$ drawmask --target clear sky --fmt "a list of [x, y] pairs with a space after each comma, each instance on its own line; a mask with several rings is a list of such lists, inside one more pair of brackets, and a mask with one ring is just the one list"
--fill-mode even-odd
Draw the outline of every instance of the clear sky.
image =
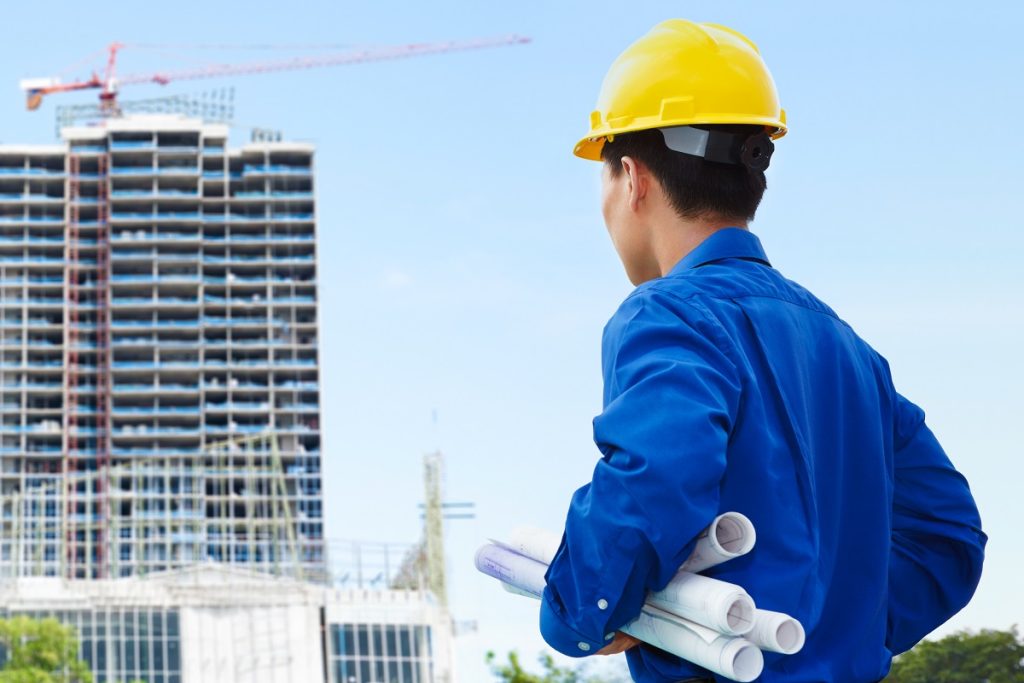
[[[983, 583], [973, 603], [945, 627], [1009, 627], [1024, 615], [1019, 576], [1022, 564], [1024, 335], [1024, 228], [1020, 214], [1024, 153], [1020, 3], [857, 2], [473, 2], [467, 1], [176, 2], [7, 3], [0, 77], [1, 142], [52, 142], [54, 100], [26, 114], [16, 79], [54, 74], [108, 43], [327, 43], [381, 45], [520, 33], [535, 39], [530, 46], [412, 60], [125, 91], [126, 99], [236, 85], [237, 120], [317, 143], [327, 533], [330, 537], [414, 541], [419, 533], [422, 453], [439, 447], [447, 454], [449, 499], [476, 501], [479, 519], [449, 526], [449, 557], [456, 618], [478, 620], [479, 631], [458, 639], [463, 682], [483, 681], [484, 649], [539, 651], [535, 605], [503, 593], [471, 569], [474, 547], [522, 522], [559, 529], [571, 492], [587, 480], [596, 459], [589, 420], [600, 410], [599, 340], [603, 324], [630, 289], [603, 229], [597, 203], [599, 166], [571, 157], [607, 67], [620, 50], [660, 20], [675, 16], [722, 23], [745, 32], [759, 45], [779, 88], [792, 132], [778, 143], [764, 203], [754, 224], [774, 265], [828, 302], [890, 361], [899, 390], [927, 410], [929, 423], [972, 485], [991, 539]], [[125, 49], [122, 72], [283, 56], [252, 50]], [[63, 103], [91, 101], [89, 96], [67, 96]]]

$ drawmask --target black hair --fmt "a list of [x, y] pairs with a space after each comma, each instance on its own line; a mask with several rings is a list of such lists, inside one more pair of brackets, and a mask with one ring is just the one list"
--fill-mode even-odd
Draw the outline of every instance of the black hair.
[[[672, 206], [681, 217], [690, 218], [713, 217], [726, 220], [749, 221], [753, 219], [766, 187], [766, 179], [763, 171], [748, 169], [745, 165], [713, 162], [669, 149], [660, 130], [652, 129], [616, 135], [612, 142], [605, 142], [602, 148], [601, 157], [615, 178], [622, 172], [621, 158], [629, 156], [646, 166], [662, 186]], [[764, 130], [761, 126], [739, 125], [700, 126], [693, 127], [710, 130], [755, 134]]]

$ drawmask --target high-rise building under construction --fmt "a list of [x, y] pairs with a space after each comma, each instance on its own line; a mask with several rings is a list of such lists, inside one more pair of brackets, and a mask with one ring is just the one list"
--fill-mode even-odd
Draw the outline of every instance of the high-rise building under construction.
[[80, 579], [138, 576], [209, 560], [315, 581], [325, 578], [322, 506], [313, 146], [294, 142], [256, 142], [230, 150], [227, 127], [177, 115], [110, 117], [102, 125], [64, 128], [62, 145], [0, 147], [0, 576], [9, 577], [53, 576]]

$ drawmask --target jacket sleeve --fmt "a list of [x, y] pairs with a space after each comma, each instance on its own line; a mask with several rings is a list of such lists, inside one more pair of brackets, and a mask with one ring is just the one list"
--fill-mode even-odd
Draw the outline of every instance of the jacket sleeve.
[[562, 545], [549, 568], [541, 612], [541, 633], [551, 646], [569, 656], [583, 656], [598, 651], [615, 632], [638, 615], [648, 591], [664, 588], [692, 549], [694, 539], [718, 512], [718, 490], [725, 468], [727, 444], [737, 410], [740, 388], [735, 367], [725, 351], [728, 344], [721, 326], [701, 307], [654, 292], [640, 290], [626, 301], [606, 327], [604, 341], [605, 409], [594, 421], [594, 437], [603, 456], [593, 472], [592, 481], [575, 492], [569, 508]]
[[923, 410], [896, 393], [892, 547], [890, 556], [887, 647], [894, 654], [904, 652], [964, 607], [973, 595], [980, 578], [987, 536], [982, 532], [980, 517], [966, 480], [953, 466], [932, 432], [925, 424]]

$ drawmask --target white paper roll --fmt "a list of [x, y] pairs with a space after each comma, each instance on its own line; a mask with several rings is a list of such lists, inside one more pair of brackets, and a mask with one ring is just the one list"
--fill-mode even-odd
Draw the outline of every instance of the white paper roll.
[[652, 607], [646, 606], [638, 618], [621, 630], [640, 640], [727, 678], [745, 683], [755, 680], [761, 674], [763, 667], [763, 655], [755, 645], [744, 638], [723, 635]]
[[533, 527], [521, 526], [513, 530], [508, 543], [494, 542], [497, 544], [511, 549], [522, 555], [548, 565], [552, 562], [561, 542], [561, 535], [547, 530]]
[[475, 556], [475, 564], [478, 570], [515, 588], [538, 597], [542, 595], [546, 583], [544, 577], [548, 566], [529, 558], [518, 554], [511, 550], [492, 544], [486, 544], [479, 549]]
[[754, 547], [756, 540], [756, 533], [752, 522], [743, 514], [736, 512], [727, 512], [718, 516], [701, 534], [691, 555], [681, 567], [680, 571], [696, 573], [748, 553]]
[[512, 594], [530, 598], [539, 599], [541, 596], [516, 587], [508, 583], [500, 582], [504, 590]]
[[805, 643], [805, 632], [800, 621], [786, 614], [768, 610], [756, 609], [754, 616], [754, 625], [751, 631], [745, 637], [763, 650], [790, 655], [799, 652]]
[[740, 586], [697, 574], [681, 573], [676, 575], [664, 589], [648, 594], [647, 604], [727, 635], [740, 636], [752, 630], [755, 605], [751, 597]]
[[[621, 630], [644, 642], [694, 663], [716, 673], [744, 683], [754, 680], [761, 672], [764, 663], [759, 649], [744, 638], [726, 635], [645, 604], [641, 616]], [[503, 587], [509, 592], [537, 599], [542, 594], [545, 565], [518, 555], [513, 551], [494, 545], [485, 545], [476, 554], [476, 566], [483, 572], [502, 581]]]

